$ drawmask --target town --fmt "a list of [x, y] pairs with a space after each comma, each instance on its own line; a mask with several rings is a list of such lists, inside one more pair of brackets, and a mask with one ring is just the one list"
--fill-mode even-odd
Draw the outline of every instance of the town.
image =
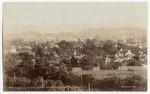
[[33, 90], [42, 91], [101, 91], [125, 91], [127, 90], [132, 91], [136, 90], [145, 91], [147, 86], [147, 47], [146, 43], [144, 39], [139, 39], [131, 38], [124, 40], [119, 39], [117, 40], [105, 40], [98, 37], [94, 38], [78, 39], [74, 40], [49, 39], [31, 39], [25, 40], [27, 39], [19, 37], [11, 41], [11, 45], [7, 51], [3, 52], [4, 54], [4, 77], [5, 89], [11, 91], [22, 91], [20, 90], [29, 91], [35, 91]]

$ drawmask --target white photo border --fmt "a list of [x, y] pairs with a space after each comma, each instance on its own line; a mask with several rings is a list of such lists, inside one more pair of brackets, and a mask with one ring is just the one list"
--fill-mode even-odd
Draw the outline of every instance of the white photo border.
[[[111, 94], [109, 93], [113, 94], [111, 93], [116, 94], [121, 94], [119, 93], [124, 94], [150, 94], [150, 82], [149, 84], [150, 78], [150, 68], [149, 61], [150, 55], [149, 57], [150, 51], [149, 49], [150, 45], [150, 20], [149, 15], [150, 17], [150, 0], [1, 0], [0, 3], [0, 30], [1, 31], [0, 34], [0, 94], [79, 94], [77, 93], [84, 94], [92, 94], [90, 93], [97, 94]], [[2, 50], [3, 32], [2, 34], [3, 30], [2, 31], [3, 27], [3, 15], [2, 17], [3, 13], [3, 3], [6, 2], [146, 2], [148, 5], [148, 29], [147, 31], [148, 45], [147, 49], [148, 47], [148, 64], [147, 62], [148, 66], [148, 82], [147, 80], [148, 84], [147, 91], [145, 92], [104, 92], [98, 91], [100, 92], [77, 92], [79, 91], [75, 92], [44, 92], [46, 91], [42, 92], [9, 92], [3, 91], [3, 69], [2, 60], [3, 62], [2, 57], [2, 52], [3, 48]]]

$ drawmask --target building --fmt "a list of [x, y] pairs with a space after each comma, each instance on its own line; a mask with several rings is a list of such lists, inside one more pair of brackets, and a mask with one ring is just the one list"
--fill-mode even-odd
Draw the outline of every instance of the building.
[[17, 50], [13, 45], [9, 51], [10, 54], [16, 54], [17, 52]]
[[131, 58], [135, 56], [136, 55], [132, 53], [131, 50], [128, 50], [128, 51], [125, 55], [126, 60], [133, 59]]
[[121, 48], [120, 51], [115, 54], [115, 58], [123, 58], [124, 57], [123, 50]]
[[123, 62], [124, 59], [120, 58], [117, 58], [117, 60], [116, 58], [114, 62], [119, 62], [119, 63]]
[[146, 54], [145, 54], [142, 52], [140, 52], [139, 59], [139, 61], [143, 62], [143, 63], [147, 61], [146, 56], [147, 58]]
[[18, 61], [17, 59], [17, 64], [19, 64], [23, 61], [19, 59]]
[[105, 64], [111, 63], [110, 62], [110, 58], [107, 56], [105, 59]]
[[34, 58], [36, 53], [34, 52], [29, 52], [29, 56], [30, 55]]
[[72, 72], [75, 73], [82, 71], [83, 70], [79, 67], [74, 67], [73, 69], [72, 67]]
[[124, 56], [124, 54], [122, 49], [120, 49], [120, 51], [115, 54], [115, 61], [113, 62], [119, 62], [119, 63], [123, 62], [124, 58], [123, 60]]
[[29, 46], [25, 46], [23, 47], [18, 47], [18, 52], [21, 53], [30, 53], [32, 48]]
[[36, 60], [34, 59], [30, 60], [33, 62], [33, 68], [35, 68], [35, 66]]
[[53, 52], [55, 58], [59, 58], [59, 55], [55, 52]]

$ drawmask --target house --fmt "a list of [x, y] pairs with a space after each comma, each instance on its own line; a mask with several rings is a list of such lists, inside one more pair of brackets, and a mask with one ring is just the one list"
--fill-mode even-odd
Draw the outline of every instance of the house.
[[74, 67], [76, 68], [72, 68], [72, 72], [75, 73], [82, 71], [83, 70], [79, 67]]
[[36, 60], [34, 59], [30, 60], [33, 62], [33, 68], [35, 68], [35, 66]]
[[117, 60], [116, 58], [114, 62], [119, 62], [120, 63], [124, 61], [125, 60], [121, 58], [117, 58]]
[[128, 51], [125, 55], [126, 60], [133, 59], [131, 58], [135, 56], [136, 55], [132, 53], [131, 50], [128, 50]]
[[17, 60], [17, 64], [19, 64], [23, 61], [20, 59], [19, 59]]
[[77, 67], [79, 64], [79, 60], [75, 57], [73, 56], [70, 60], [71, 66], [73, 67]]
[[71, 58], [70, 56], [70, 58], [71, 66], [74, 67], [80, 66], [80, 65], [81, 61], [80, 63], [81, 59], [85, 56], [81, 54], [76, 52], [76, 50]]
[[144, 52], [138, 52], [140, 53], [139, 57], [139, 61], [144, 62], [142, 63], [146, 62], [147, 58], [146, 60], [146, 54], [142, 53]]
[[16, 54], [17, 52], [17, 50], [13, 45], [9, 51], [10, 54]]
[[43, 46], [43, 51], [45, 55], [48, 53], [47, 49], [48, 49], [46, 45], [44, 48]]
[[123, 60], [124, 54], [122, 49], [120, 49], [120, 51], [115, 54], [115, 61], [113, 62], [119, 62], [119, 63], [123, 62], [124, 58]]
[[74, 56], [78, 55], [77, 54], [76, 50], [75, 49]]
[[115, 53], [115, 58], [123, 58], [124, 57], [123, 50], [121, 48], [118, 53], [117, 51], [116, 55]]
[[30, 53], [32, 48], [29, 46], [25, 46], [23, 47], [18, 47], [18, 52], [21, 53]]
[[105, 59], [105, 64], [111, 63], [110, 62], [110, 58], [107, 56]]
[[53, 53], [55, 58], [59, 58], [59, 55], [55, 52]]
[[100, 40], [99, 43], [99, 47], [103, 47], [103, 46], [105, 43], [105, 41]]
[[36, 53], [34, 52], [29, 52], [29, 56], [30, 55], [34, 58]]
[[99, 40], [100, 39], [96, 38], [92, 40], [94, 41], [93, 42], [94, 46], [99, 47], [100, 45], [99, 44]]
[[52, 65], [59, 65], [60, 64], [60, 60], [58, 59], [52, 59], [54, 60], [50, 60], [49, 63]]

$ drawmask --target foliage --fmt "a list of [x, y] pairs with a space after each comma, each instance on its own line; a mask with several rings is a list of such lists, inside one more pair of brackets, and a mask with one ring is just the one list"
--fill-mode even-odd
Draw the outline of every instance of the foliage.
[[120, 78], [115, 76], [111, 77], [105, 78], [101, 80], [96, 79], [91, 82], [91, 87], [92, 87], [98, 90], [105, 91], [145, 91], [147, 87], [146, 88], [147, 83], [146, 85], [146, 80], [139, 76], [135, 75], [131, 76], [129, 76], [125, 78]]
[[96, 63], [95, 61], [94, 63], [94, 58], [88, 56], [84, 56], [81, 60], [81, 66], [83, 70], [92, 70], [94, 66]]
[[134, 59], [130, 59], [129, 61], [128, 59], [128, 62], [127, 66], [141, 66], [141, 63], [138, 61]]
[[[83, 89], [87, 89], [89, 82], [91, 85], [92, 89], [106, 91], [123, 90], [121, 91], [128, 90], [144, 90], [147, 88], [146, 84], [146, 80], [136, 75], [131, 76], [124, 79], [123, 78], [119, 78], [115, 76], [102, 79], [97, 79], [92, 76], [94, 75], [84, 74], [80, 76], [71, 73], [73, 67], [77, 67], [82, 66], [80, 67], [84, 70], [92, 70], [94, 66], [98, 66], [103, 70], [115, 70], [119, 68], [117, 67], [122, 65], [122, 64], [118, 62], [114, 62], [114, 58], [111, 58], [109, 63], [105, 64], [105, 56], [108, 55], [114, 56], [120, 49], [123, 49], [123, 53], [125, 53], [130, 49], [137, 56], [132, 59], [128, 60], [127, 66], [141, 66], [141, 64], [138, 59], [139, 51], [144, 51], [145, 54], [147, 49], [147, 48], [140, 49], [139, 47], [135, 47], [127, 45], [123, 43], [116, 43], [112, 41], [109, 40], [105, 42], [106, 41], [98, 41], [90, 39], [86, 39], [84, 42], [78, 41], [80, 42], [61, 40], [63, 41], [58, 42], [50, 41], [36, 43], [35, 41], [26, 42], [21, 38], [12, 41], [12, 45], [17, 46], [31, 46], [32, 50], [31, 51], [36, 53], [35, 57], [32, 56], [28, 53], [11, 54], [7, 54], [5, 55], [4, 66], [4, 82], [4, 86], [6, 90], [12, 90], [8, 87], [14, 87], [12, 86], [21, 87], [41, 87], [43, 88], [41, 89], [37, 89], [37, 88], [34, 90], [46, 90], [57, 91], [55, 90], [61, 91], [66, 89], [58, 88], [45, 88], [48, 87], [62, 87], [69, 86], [72, 91], [71, 87], [80, 87], [81, 85], [81, 79], [82, 81]], [[123, 88], [121, 87], [126, 85], [129, 86], [135, 85], [138, 88]], [[73, 55], [75, 51], [79, 54], [77, 55], [83, 56], [83, 57], [79, 59], [74, 56]], [[127, 40], [131, 43], [135, 41], [129, 40]], [[44, 84], [44, 87], [41, 86]], [[55, 46], [55, 45], [55, 44], [59, 46]]]
[[114, 55], [117, 51], [117, 47], [116, 49], [114, 42], [113, 44], [109, 39], [108, 42], [107, 40], [103, 46], [103, 49], [110, 54]]

